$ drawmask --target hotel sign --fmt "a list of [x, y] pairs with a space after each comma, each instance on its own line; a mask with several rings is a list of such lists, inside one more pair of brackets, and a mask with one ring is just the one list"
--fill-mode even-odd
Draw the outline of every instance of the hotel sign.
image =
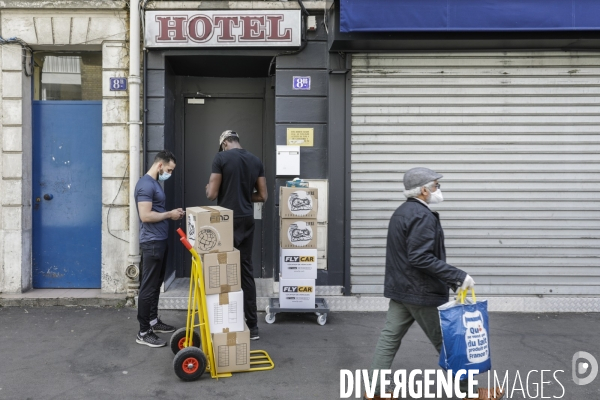
[[301, 17], [300, 10], [256, 11], [213, 11], [184, 10], [180, 11], [146, 11], [145, 22], [145, 47], [149, 48], [236, 47], [299, 47], [301, 43]]

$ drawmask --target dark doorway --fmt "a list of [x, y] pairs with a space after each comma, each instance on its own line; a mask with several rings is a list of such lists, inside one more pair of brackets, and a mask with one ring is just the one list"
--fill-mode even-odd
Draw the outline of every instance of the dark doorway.
[[[234, 130], [239, 134], [241, 146], [263, 160], [263, 132], [264, 98], [241, 98], [212, 97], [208, 98], [185, 98], [184, 171], [184, 207], [216, 205], [216, 201], [211, 202], [206, 198], [205, 187], [211, 173], [212, 161], [218, 150], [218, 140], [221, 132], [228, 129]], [[255, 213], [255, 232], [253, 252], [253, 261], [255, 277], [260, 277], [263, 256], [262, 235], [262, 216]], [[191, 261], [190, 255], [186, 255], [185, 265], [190, 265]]]

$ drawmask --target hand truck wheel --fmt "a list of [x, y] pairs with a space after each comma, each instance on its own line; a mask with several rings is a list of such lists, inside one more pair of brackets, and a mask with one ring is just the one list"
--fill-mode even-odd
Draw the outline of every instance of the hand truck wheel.
[[[173, 354], [177, 354], [181, 350], [184, 348], [184, 343], [186, 339], [186, 328], [184, 327], [175, 331], [172, 335], [170, 341], [170, 346]], [[192, 338], [192, 343], [186, 347], [191, 347], [191, 346], [199, 348], [201, 344], [200, 336], [197, 331], [193, 331]]]
[[206, 369], [207, 365], [207, 359], [204, 353], [199, 348], [193, 347], [187, 347], [176, 353], [173, 363], [174, 369], [177, 376], [184, 381], [193, 381], [199, 379]]
[[327, 315], [325, 314], [321, 314], [323, 315], [319, 315], [319, 317], [317, 319], [318, 324], [322, 326], [326, 324], [327, 319]]

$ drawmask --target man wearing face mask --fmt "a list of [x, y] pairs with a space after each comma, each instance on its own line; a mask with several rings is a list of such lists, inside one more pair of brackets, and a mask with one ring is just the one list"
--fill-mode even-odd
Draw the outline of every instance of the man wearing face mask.
[[166, 212], [165, 208], [166, 196], [158, 181], [166, 181], [171, 175], [176, 165], [174, 154], [166, 149], [156, 155], [152, 166], [149, 170], [138, 182], [135, 188], [135, 199], [141, 223], [140, 230], [140, 247], [142, 251], [142, 270], [138, 301], [138, 320], [141, 326], [135, 342], [152, 347], [161, 347], [166, 346], [166, 342], [157, 336], [156, 332], [163, 333], [174, 332], [176, 328], [162, 322], [158, 315], [158, 305], [160, 288], [164, 280], [166, 268], [168, 231], [169, 225], [168, 220], [180, 220], [184, 215], [184, 211], [180, 208]]
[[[442, 345], [442, 337], [439, 316], [437, 307], [449, 301], [448, 288], [453, 290], [473, 288], [475, 283], [467, 273], [447, 263], [446, 258], [443, 232], [438, 213], [430, 209], [430, 205], [443, 202], [441, 186], [438, 182], [442, 175], [424, 167], [417, 167], [406, 172], [404, 176], [404, 195], [408, 198], [392, 215], [388, 229], [384, 286], [384, 296], [390, 299], [385, 326], [382, 330], [375, 351], [370, 371], [390, 369], [403, 337], [416, 320], [438, 352]], [[478, 389], [479, 396], [474, 399], [499, 399], [504, 395], [499, 388], [490, 389], [491, 397], [487, 396], [487, 388]], [[368, 400], [381, 398], [378, 380], [374, 398], [363, 397]], [[468, 393], [468, 383], [465, 379], [461, 384], [461, 391]], [[385, 393], [393, 393], [392, 388], [386, 388]]]

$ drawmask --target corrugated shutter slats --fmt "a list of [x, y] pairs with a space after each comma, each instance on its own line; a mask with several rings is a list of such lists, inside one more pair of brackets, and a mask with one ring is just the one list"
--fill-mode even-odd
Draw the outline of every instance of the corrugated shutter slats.
[[353, 293], [382, 294], [387, 224], [392, 213], [403, 200], [402, 172], [416, 166], [427, 166], [445, 175], [441, 181], [445, 202], [433, 207], [440, 212], [446, 235], [448, 262], [469, 272], [476, 280], [478, 293], [505, 295], [600, 295], [600, 52], [516, 52], [506, 53], [386, 54], [361, 54], [353, 56], [352, 87], [352, 199], [351, 280]]

